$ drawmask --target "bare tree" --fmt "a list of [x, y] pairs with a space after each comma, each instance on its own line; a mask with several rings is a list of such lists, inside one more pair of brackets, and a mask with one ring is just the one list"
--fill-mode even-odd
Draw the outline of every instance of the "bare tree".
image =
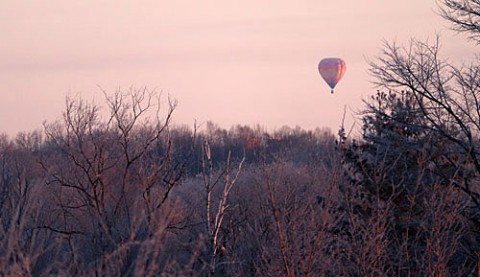
[[[182, 164], [173, 164], [171, 154], [171, 140], [169, 134], [169, 124], [176, 104], [168, 99], [165, 111], [161, 110], [161, 99], [158, 93], [145, 88], [137, 89], [133, 88], [126, 92], [118, 91], [111, 96], [105, 94], [109, 115], [104, 120], [100, 106], [78, 99], [67, 98], [65, 112], [61, 121], [45, 125], [46, 143], [52, 150], [44, 155], [40, 163], [47, 174], [47, 185], [52, 188], [57, 206], [52, 210], [51, 221], [42, 226], [49, 230], [66, 236], [70, 241], [73, 264], [102, 264], [107, 254], [121, 253], [119, 262], [121, 272], [129, 272], [135, 264], [135, 253], [139, 253], [139, 245], [162, 237], [170, 216], [163, 208], [166, 204], [172, 190], [182, 177], [184, 170]], [[86, 242], [93, 244], [89, 248], [81, 247]], [[101, 265], [97, 270], [104, 271]], [[152, 259], [159, 258], [153, 254]]]
[[[245, 156], [240, 160], [236, 169], [232, 171], [231, 151], [229, 153], [224, 168], [217, 173], [214, 168], [214, 163], [209, 143], [205, 140], [202, 150], [202, 174], [204, 183], [205, 191], [206, 232], [208, 237], [208, 245], [207, 245], [209, 260], [209, 274], [214, 277], [217, 271], [219, 257], [219, 253], [225, 250], [222, 240], [222, 235], [221, 231], [223, 227], [226, 214], [229, 207], [228, 199], [231, 192], [236, 183], [245, 160]], [[212, 202], [212, 198], [215, 188], [220, 188], [222, 191], [217, 201]], [[214, 202], [218, 205], [216, 208], [212, 206]]]
[[480, 1], [476, 0], [439, 0], [440, 8], [440, 15], [452, 24], [452, 29], [462, 33], [466, 33], [470, 38], [478, 43], [480, 40], [480, 21], [479, 23], [480, 15]]
[[478, 96], [478, 89], [480, 84], [477, 77], [480, 72], [480, 66], [473, 64], [459, 69], [439, 58], [439, 52], [438, 41], [431, 45], [413, 40], [409, 48], [403, 48], [393, 44], [386, 44], [384, 53], [375, 63], [371, 63], [371, 72], [377, 79], [376, 84], [387, 89], [398, 92], [405, 90], [412, 94], [419, 110], [425, 121], [420, 123], [422, 128], [427, 129], [443, 138], [443, 143], [448, 150], [440, 154], [453, 166], [461, 171], [464, 178], [460, 178], [453, 184], [460, 188], [470, 197], [472, 202], [476, 207], [480, 208], [479, 189], [470, 178], [472, 170], [480, 175], [480, 156], [478, 140], [480, 132], [480, 108]]
[[[431, 234], [451, 234], [460, 225], [464, 233], [455, 239], [455, 243], [462, 241], [462, 248], [467, 251], [459, 255], [466, 257], [465, 270], [470, 271], [478, 259], [478, 245], [474, 230], [480, 226], [480, 123], [479, 84], [480, 64], [478, 58], [459, 67], [454, 65], [447, 59], [441, 57], [439, 38], [433, 41], [421, 41], [413, 39], [406, 47], [393, 43], [385, 43], [383, 52], [370, 65], [375, 84], [390, 93], [379, 93], [374, 101], [391, 104], [385, 107], [369, 104], [367, 109], [371, 113], [364, 116], [364, 123], [370, 129], [364, 129], [364, 141], [357, 145], [357, 166], [364, 172], [372, 172], [363, 177], [362, 183], [372, 180], [373, 187], [386, 184], [384, 180], [378, 181], [379, 176], [399, 176], [385, 192], [398, 192], [398, 182], [405, 181], [405, 177], [414, 172], [412, 181], [407, 182], [406, 194], [400, 193], [396, 199], [406, 199], [405, 203], [410, 203], [408, 222], [413, 222], [412, 216], [416, 214], [415, 209], [421, 206], [431, 212], [430, 217], [422, 217], [426, 226], [430, 226], [430, 234], [421, 228], [411, 226], [404, 230], [409, 238], [404, 246], [417, 251], [422, 244], [423, 259], [413, 258], [413, 252], [406, 251], [409, 270], [421, 270], [422, 274], [444, 274], [460, 264], [439, 249], [432, 251]], [[480, 2], [476, 1], [450, 0], [439, 1], [441, 15], [452, 24], [452, 29], [466, 33], [474, 40], [478, 42], [480, 26], [479, 20]], [[454, 216], [439, 212], [439, 206], [458, 207]], [[449, 226], [444, 233], [438, 225], [438, 215], [445, 216], [442, 222]], [[400, 176], [401, 167], [409, 164], [410, 171]], [[439, 246], [453, 237], [442, 237], [442, 242], [435, 242]], [[381, 165], [396, 166], [384, 172]], [[457, 204], [450, 203], [449, 197], [459, 199]], [[440, 202], [432, 206], [427, 205], [435, 202], [426, 199], [435, 199]], [[468, 218], [469, 224], [463, 223], [462, 218]], [[415, 259], [417, 263], [413, 268], [411, 262]], [[377, 157], [376, 163], [370, 157]], [[419, 234], [424, 234], [421, 240]]]

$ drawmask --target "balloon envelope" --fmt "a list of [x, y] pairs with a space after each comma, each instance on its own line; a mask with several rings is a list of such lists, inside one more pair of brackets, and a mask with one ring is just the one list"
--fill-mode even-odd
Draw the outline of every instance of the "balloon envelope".
[[344, 74], [346, 70], [346, 64], [342, 59], [338, 58], [326, 58], [321, 60], [318, 66], [319, 73], [332, 90], [332, 94], [335, 86], [340, 81]]

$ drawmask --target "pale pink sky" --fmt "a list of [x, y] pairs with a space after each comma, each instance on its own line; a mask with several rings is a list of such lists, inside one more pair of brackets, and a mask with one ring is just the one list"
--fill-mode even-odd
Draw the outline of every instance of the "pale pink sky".
[[[169, 94], [179, 102], [174, 118], [176, 123], [193, 125], [194, 120], [201, 122], [211, 120], [226, 128], [234, 124], [259, 124], [271, 130], [286, 125], [312, 128], [325, 126], [337, 130], [341, 122], [344, 106], [347, 106], [347, 124], [351, 124], [353, 113], [361, 108], [361, 99], [375, 92], [371, 85], [367, 62], [380, 52], [383, 39], [407, 44], [410, 36], [422, 39], [433, 38], [440, 32], [443, 48], [441, 52], [455, 62], [466, 61], [474, 55], [475, 46], [446, 28], [447, 23], [434, 13], [437, 8], [434, 0], [410, 0], [396, 1], [374, 0], [336, 1], [317, 0], [305, 1], [278, 0], [274, 1], [244, 0], [163, 1], [89, 0], [80, 1], [60, 0], [25, 0], [21, 1], [1, 1], [0, 6], [0, 130], [9, 134], [41, 128], [42, 120], [53, 121], [61, 115], [66, 94], [79, 94], [88, 99], [102, 100], [98, 85], [109, 91], [132, 86], [146, 86]], [[347, 62], [347, 71], [333, 96], [318, 74], [317, 65], [321, 57], [342, 57]]]

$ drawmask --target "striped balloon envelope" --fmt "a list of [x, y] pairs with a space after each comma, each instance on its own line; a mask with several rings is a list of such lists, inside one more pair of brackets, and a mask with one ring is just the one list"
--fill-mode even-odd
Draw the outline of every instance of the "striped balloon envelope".
[[346, 69], [346, 64], [342, 59], [338, 58], [326, 58], [321, 60], [318, 66], [319, 73], [325, 81], [331, 88], [331, 93], [333, 93], [334, 89], [337, 84], [341, 79], [345, 73]]

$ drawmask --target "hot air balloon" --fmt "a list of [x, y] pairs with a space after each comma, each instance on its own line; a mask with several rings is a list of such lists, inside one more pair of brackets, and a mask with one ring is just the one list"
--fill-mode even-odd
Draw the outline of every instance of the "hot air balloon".
[[340, 80], [343, 76], [346, 70], [346, 64], [342, 59], [338, 58], [326, 58], [321, 60], [318, 66], [319, 73], [328, 85], [330, 86], [332, 95], [334, 93], [334, 89], [336, 85]]

